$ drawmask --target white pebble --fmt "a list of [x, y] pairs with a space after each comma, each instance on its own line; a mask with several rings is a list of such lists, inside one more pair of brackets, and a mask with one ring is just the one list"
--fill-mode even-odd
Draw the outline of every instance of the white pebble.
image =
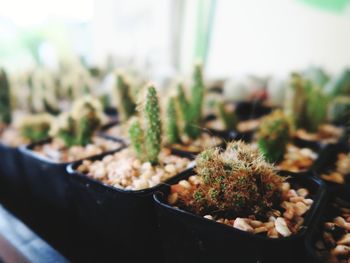
[[254, 232], [254, 229], [248, 224], [244, 218], [236, 218], [234, 221], [233, 227], [243, 231], [252, 232]]
[[290, 236], [292, 234], [288, 227], [286, 222], [284, 218], [280, 217], [278, 217], [275, 222], [275, 225], [276, 231], [284, 237]]

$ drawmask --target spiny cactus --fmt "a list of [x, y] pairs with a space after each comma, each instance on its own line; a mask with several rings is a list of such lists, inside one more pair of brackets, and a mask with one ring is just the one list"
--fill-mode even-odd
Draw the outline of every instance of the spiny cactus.
[[118, 104], [118, 110], [120, 114], [122, 121], [124, 121], [128, 120], [131, 116], [135, 114], [136, 110], [136, 105], [131, 96], [130, 91], [130, 87], [129, 83], [126, 82], [125, 78], [122, 74], [118, 74], [117, 77], [117, 81], [115, 89], [115, 98]]
[[289, 118], [284, 115], [282, 111], [277, 110], [262, 119], [260, 127], [257, 136], [259, 148], [264, 155], [267, 160], [274, 163], [282, 160], [283, 156], [286, 151], [287, 144], [290, 138], [291, 134], [291, 122]]
[[19, 129], [21, 136], [22, 136], [27, 139], [31, 142], [35, 142], [49, 138], [49, 133], [53, 120], [52, 116], [48, 114], [45, 113], [43, 114], [30, 115], [23, 118], [19, 124]]
[[344, 96], [339, 96], [332, 100], [329, 106], [329, 110], [328, 112], [330, 121], [336, 124], [346, 124], [349, 119], [350, 121], [350, 97]]
[[50, 132], [51, 136], [60, 138], [64, 143], [68, 147], [75, 145], [79, 145], [84, 146], [91, 143], [93, 135], [100, 126], [103, 120], [102, 107], [98, 100], [96, 100], [90, 97], [86, 97], [80, 100], [79, 100], [74, 103], [72, 111], [68, 113], [64, 113], [60, 115], [56, 125], [54, 125]]
[[177, 122], [178, 119], [177, 115], [177, 111], [176, 107], [175, 98], [170, 98], [167, 106], [166, 117], [166, 128], [167, 140], [169, 144], [173, 144], [181, 142], [178, 125]]
[[236, 130], [238, 122], [238, 119], [234, 111], [227, 111], [225, 108], [225, 103], [221, 101], [219, 102], [217, 102], [218, 114], [225, 126], [225, 129], [230, 130]]
[[338, 76], [327, 84], [326, 89], [329, 95], [333, 96], [346, 95], [350, 95], [350, 69], [347, 68]]
[[140, 160], [150, 162], [154, 164], [158, 163], [158, 156], [160, 151], [161, 143], [161, 126], [159, 105], [156, 91], [153, 85], [147, 86], [147, 92], [145, 106], [143, 114], [143, 121], [144, 127], [141, 126], [140, 122], [133, 121], [129, 129], [129, 133], [132, 145], [134, 149], [136, 154]]
[[204, 98], [205, 88], [203, 78], [203, 72], [201, 64], [196, 64], [195, 67], [193, 77], [193, 83], [191, 87], [191, 98], [187, 99], [181, 83], [178, 87], [178, 99], [179, 105], [184, 123], [184, 131], [191, 139], [195, 139], [199, 137], [201, 133], [201, 129], [200, 129], [202, 118], [202, 111]]
[[0, 122], [7, 124], [7, 125], [11, 123], [12, 119], [11, 105], [11, 101], [10, 86], [6, 72], [2, 69], [0, 71]]
[[226, 150], [223, 152], [218, 148], [209, 148], [196, 157], [196, 174], [202, 178], [202, 183], [196, 189], [189, 193], [183, 194], [179, 194], [179, 205], [199, 215], [212, 214], [224, 215], [226, 217], [232, 217], [254, 215], [261, 217], [267, 217], [267, 213], [277, 204], [280, 202], [281, 192], [282, 178], [276, 174], [272, 166], [266, 162], [260, 152], [251, 146], [239, 141], [228, 143]]

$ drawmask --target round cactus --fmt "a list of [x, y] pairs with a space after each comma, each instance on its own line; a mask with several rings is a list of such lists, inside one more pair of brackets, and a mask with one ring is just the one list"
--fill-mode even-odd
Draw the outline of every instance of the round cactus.
[[42, 140], [49, 138], [49, 132], [53, 121], [53, 117], [51, 115], [47, 114], [37, 114], [35, 115], [30, 115], [23, 118], [19, 124], [19, 128], [20, 134], [31, 142], [34, 142]]
[[202, 179], [202, 183], [190, 193], [182, 194], [179, 195], [179, 205], [186, 207], [186, 209], [200, 215], [209, 214], [217, 214], [224, 215], [228, 217], [254, 215], [263, 217], [280, 201], [281, 187], [284, 179], [277, 175], [271, 165], [264, 161], [263, 157], [257, 149], [240, 141], [228, 143], [226, 150], [223, 152], [218, 148], [211, 148], [204, 151], [196, 158], [196, 172]]

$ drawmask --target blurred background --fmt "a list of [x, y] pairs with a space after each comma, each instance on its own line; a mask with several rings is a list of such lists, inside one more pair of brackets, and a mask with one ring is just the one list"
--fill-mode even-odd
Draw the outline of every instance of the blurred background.
[[79, 60], [90, 66], [132, 66], [146, 71], [148, 76], [157, 80], [162, 80], [175, 74], [188, 72], [197, 58], [205, 62], [206, 74], [209, 78], [221, 79], [248, 74], [283, 76], [294, 70], [304, 69], [310, 66], [320, 66], [335, 75], [350, 64], [350, 53], [347, 49], [350, 45], [350, 0], [210, 0], [145, 0], [141, 1], [131, 0], [126, 1], [118, 0], [55, 0], [9, 1], [1, 0], [0, 19], [0, 65], [11, 71], [24, 70], [39, 65], [56, 69], [61, 62]]

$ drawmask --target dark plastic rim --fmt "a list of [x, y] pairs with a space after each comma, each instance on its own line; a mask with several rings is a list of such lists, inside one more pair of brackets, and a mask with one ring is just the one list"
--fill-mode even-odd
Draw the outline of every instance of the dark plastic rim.
[[[302, 226], [299, 231], [295, 234], [289, 237], [273, 238], [264, 237], [257, 235], [231, 227], [221, 223], [216, 222], [212, 220], [201, 217], [181, 209], [172, 206], [162, 201], [165, 196], [164, 192], [157, 191], [153, 196], [154, 201], [157, 205], [173, 212], [182, 214], [188, 217], [194, 218], [210, 224], [224, 230], [231, 231], [235, 233], [260, 240], [265, 240], [269, 242], [283, 242], [295, 239], [297, 239], [301, 236], [306, 234], [312, 226], [312, 224], [319, 212], [319, 209], [325, 201], [325, 196], [327, 192], [327, 187], [323, 181], [317, 177], [313, 175], [307, 177], [308, 180], [312, 180], [319, 185], [318, 189], [315, 193], [315, 198], [312, 200], [314, 201], [310, 209], [307, 214], [304, 218], [304, 222]], [[306, 176], [302, 174], [284, 171], [281, 171], [278, 173], [282, 176], [290, 176], [298, 180], [298, 176]], [[183, 177], [180, 180], [184, 179], [194, 174], [194, 172]], [[169, 188], [166, 190], [169, 191]]]

